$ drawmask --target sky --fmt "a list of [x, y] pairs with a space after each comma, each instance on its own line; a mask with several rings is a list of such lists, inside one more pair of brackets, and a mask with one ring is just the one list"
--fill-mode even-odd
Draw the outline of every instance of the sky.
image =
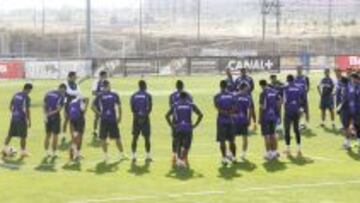
[[[64, 6], [72, 7], [77, 8], [84, 8], [86, 4], [86, 0], [4, 0], [0, 0], [0, 9], [3, 10], [9, 10], [25, 8], [42, 8], [42, 2], [44, 1], [47, 8], [60, 8]], [[138, 5], [136, 0], [92, 0], [92, 4], [93, 8], [105, 8], [109, 9], [114, 8], [124, 8], [135, 7]]]

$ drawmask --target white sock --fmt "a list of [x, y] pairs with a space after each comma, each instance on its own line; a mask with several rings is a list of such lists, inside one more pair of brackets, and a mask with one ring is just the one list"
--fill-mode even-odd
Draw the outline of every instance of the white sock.
[[350, 145], [350, 141], [347, 137], [344, 142], [344, 145]]
[[73, 149], [73, 154], [76, 158], [78, 153], [78, 152], [76, 144], [72, 144], [71, 148]]
[[[132, 153], [132, 158], [135, 159], [136, 159], [137, 155], [136, 157], [136, 153]], [[121, 156], [121, 155], [120, 154], [120, 156]]]
[[297, 145], [297, 150], [300, 151], [301, 151], [301, 145]]
[[290, 145], [287, 145], [286, 148], [287, 151], [290, 151]]

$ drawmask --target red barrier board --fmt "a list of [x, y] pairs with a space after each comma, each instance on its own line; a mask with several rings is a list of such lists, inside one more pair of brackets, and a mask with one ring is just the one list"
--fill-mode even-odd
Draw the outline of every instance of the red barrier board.
[[336, 62], [337, 68], [344, 71], [351, 70], [360, 70], [360, 56], [337, 56], [336, 58]]
[[3, 79], [20, 79], [24, 77], [24, 62], [20, 61], [0, 61], [0, 78]]

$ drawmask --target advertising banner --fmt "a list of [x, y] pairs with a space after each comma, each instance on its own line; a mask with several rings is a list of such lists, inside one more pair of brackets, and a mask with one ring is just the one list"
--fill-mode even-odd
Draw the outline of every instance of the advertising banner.
[[344, 71], [357, 69], [358, 71], [360, 68], [360, 56], [337, 56], [335, 60], [336, 66], [338, 68]]
[[263, 71], [278, 72], [280, 69], [280, 57], [274, 56], [276, 57], [270, 56], [260, 56], [258, 57], [249, 57], [239, 58], [225, 59], [221, 59], [220, 62], [219, 66], [222, 68], [229, 68], [233, 71], [235, 72], [241, 70], [239, 69], [245, 68], [253, 72], [259, 72]]
[[0, 79], [20, 79], [24, 77], [24, 63], [21, 61], [0, 61]]
[[91, 61], [60, 61], [62, 62], [56, 61], [31, 61], [25, 63], [25, 77], [29, 79], [65, 79], [70, 71], [76, 71], [79, 78], [91, 75], [92, 70], [91, 69], [91, 65], [92, 65]]

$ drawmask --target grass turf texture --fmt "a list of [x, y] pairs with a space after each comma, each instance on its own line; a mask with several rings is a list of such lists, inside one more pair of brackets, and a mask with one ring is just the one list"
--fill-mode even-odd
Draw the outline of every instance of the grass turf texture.
[[[154, 107], [152, 115], [152, 142], [154, 162], [146, 166], [141, 158], [143, 151], [143, 139], [139, 143], [138, 162], [136, 166], [132, 166], [130, 161], [116, 162], [115, 146], [111, 143], [112, 159], [109, 165], [101, 164], [102, 154], [100, 147], [92, 143], [92, 131], [93, 113], [88, 110], [86, 132], [84, 137], [83, 154], [85, 158], [80, 165], [65, 166], [68, 160], [68, 153], [62, 148], [59, 159], [54, 163], [43, 164], [44, 152], [43, 148], [44, 129], [41, 106], [45, 92], [58, 85], [59, 81], [33, 81], [35, 87], [31, 95], [33, 107], [32, 112], [33, 121], [28, 140], [28, 148], [32, 156], [22, 161], [14, 159], [0, 161], [0, 202], [158, 202], [299, 202], [359, 202], [358, 191], [360, 184], [360, 157], [354, 152], [345, 152], [341, 147], [343, 140], [339, 133], [318, 127], [320, 122], [319, 101], [316, 86], [322, 74], [310, 74], [312, 84], [310, 96], [311, 122], [310, 130], [303, 134], [303, 150], [305, 159], [288, 159], [282, 156], [278, 162], [266, 163], [262, 158], [264, 151], [263, 138], [258, 133], [250, 138], [248, 162], [225, 168], [220, 166], [220, 157], [215, 137], [216, 131], [215, 126], [216, 114], [213, 105], [213, 96], [218, 90], [219, 76], [204, 76], [182, 77], [189, 91], [193, 94], [195, 101], [205, 114], [204, 120], [196, 131], [190, 156], [191, 170], [171, 170], [170, 130], [164, 119], [164, 115], [168, 108], [168, 96], [173, 89], [175, 81], [180, 78], [170, 77], [150, 77], [146, 79], [154, 98]], [[129, 106], [129, 97], [137, 88], [138, 78], [112, 78], [112, 87], [120, 93], [124, 112], [121, 132], [126, 152], [130, 156], [131, 128], [132, 118]], [[2, 93], [0, 103], [1, 143], [7, 133], [9, 122], [8, 106], [12, 95], [21, 89], [24, 81], [1, 81]], [[87, 81], [81, 87], [83, 92], [90, 96], [91, 81]], [[258, 102], [259, 89], [257, 85], [254, 100]], [[14, 139], [12, 145], [18, 149], [18, 140]], [[280, 140], [280, 150], [284, 150], [284, 141]], [[268, 75], [255, 76], [256, 81], [262, 77], [268, 77]], [[295, 150], [294, 139], [292, 143]]]

